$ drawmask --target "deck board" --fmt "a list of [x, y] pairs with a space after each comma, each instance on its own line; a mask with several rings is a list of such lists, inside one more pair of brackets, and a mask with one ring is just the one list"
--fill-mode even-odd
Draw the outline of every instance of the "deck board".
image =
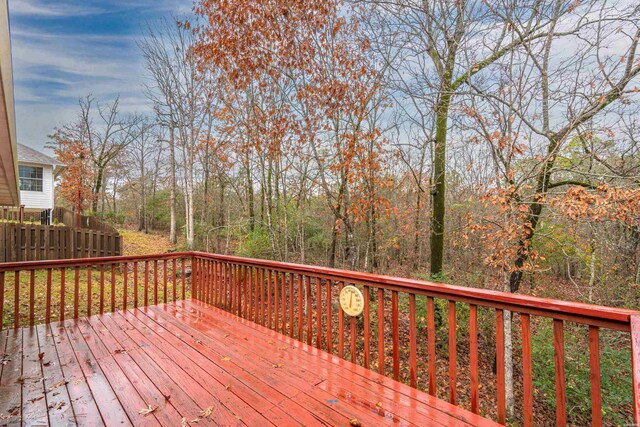
[[[402, 384], [256, 324], [195, 300], [184, 301], [100, 315], [30, 328], [0, 332], [0, 348], [5, 362], [0, 367], [0, 425], [23, 422], [38, 425], [114, 425], [177, 426], [181, 425], [268, 426], [320, 426], [349, 425], [354, 418], [364, 425], [425, 426], [497, 425], [490, 421]], [[147, 406], [154, 410], [147, 414], [139, 412]]]

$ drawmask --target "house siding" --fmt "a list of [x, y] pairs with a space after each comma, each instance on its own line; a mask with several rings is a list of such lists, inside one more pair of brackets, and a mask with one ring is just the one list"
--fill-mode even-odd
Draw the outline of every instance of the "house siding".
[[43, 168], [43, 192], [27, 191], [20, 190], [20, 194], [21, 204], [25, 206], [26, 209], [53, 209], [54, 205], [54, 190], [53, 167], [52, 165], [45, 165], [33, 163], [19, 162], [20, 165], [39, 167]]

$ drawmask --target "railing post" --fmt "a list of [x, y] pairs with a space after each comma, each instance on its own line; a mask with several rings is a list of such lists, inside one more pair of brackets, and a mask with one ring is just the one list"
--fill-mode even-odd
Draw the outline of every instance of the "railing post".
[[640, 424], [640, 315], [630, 315], [630, 322], [631, 343], [632, 355], [632, 368], [633, 394], [634, 402], [633, 407], [634, 421], [636, 425]]

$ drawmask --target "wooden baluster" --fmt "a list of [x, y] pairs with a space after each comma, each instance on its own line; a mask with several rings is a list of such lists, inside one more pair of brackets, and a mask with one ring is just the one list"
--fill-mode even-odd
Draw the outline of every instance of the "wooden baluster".
[[99, 293], [99, 313], [103, 315], [104, 303], [104, 264], [100, 264], [100, 272]]
[[630, 330], [632, 362], [632, 367], [631, 371], [632, 375], [633, 399], [633, 418], [636, 425], [640, 425], [640, 315], [630, 315]]
[[173, 301], [177, 301], [177, 260], [175, 257], [172, 261], [172, 275], [173, 291], [172, 295], [173, 297]]
[[416, 316], [416, 306], [415, 308], [416, 299], [415, 294], [409, 294], [409, 336], [410, 358], [410, 386], [415, 388], [417, 385], [417, 351]]
[[[144, 283], [144, 299], [143, 306], [147, 306], [148, 304], [148, 291], [149, 271], [149, 262], [145, 261]], [[199, 272], [198, 270], [198, 274], [199, 276]]]
[[294, 276], [291, 272], [289, 275], [289, 322], [290, 320], [289, 327], [289, 336], [293, 338], [294, 336]]
[[288, 313], [287, 304], [286, 292], [287, 288], [287, 276], [285, 272], [281, 272], [280, 278], [281, 300], [281, 311], [282, 317], [281, 328], [281, 332], [283, 335], [286, 334], [287, 326], [287, 311]]
[[192, 258], [191, 263], [191, 268], [192, 272], [191, 277], [191, 295], [192, 299], [197, 299], [198, 297], [197, 291], [198, 285], [198, 270], [199, 260], [196, 258]]
[[303, 280], [302, 275], [298, 274], [298, 283], [297, 287], [298, 295], [298, 340], [303, 342]]
[[310, 277], [306, 276], [304, 280], [305, 280], [306, 291], [307, 313], [307, 344], [310, 346], [312, 342], [312, 299], [311, 292]]
[[59, 318], [62, 323], [65, 319], [65, 315], [66, 293], [66, 271], [63, 266], [60, 270], [60, 316]]
[[30, 322], [29, 323], [32, 327], [35, 323], [35, 270], [30, 270], [30, 277], [29, 300], [29, 318]]
[[322, 300], [321, 283], [320, 279], [316, 277], [314, 282], [316, 291], [316, 348], [321, 349], [322, 339], [322, 329], [323, 325], [322, 318]]
[[506, 413], [505, 390], [505, 362], [504, 339], [504, 313], [502, 309], [496, 309], [496, 370], [497, 392], [497, 402], [498, 422], [501, 424], [506, 424]]
[[224, 290], [225, 292], [225, 286], [224, 279], [225, 281], [224, 272], [224, 264], [221, 262], [217, 262], [218, 278], [219, 281], [218, 286], [219, 291], [218, 300], [218, 306], [220, 307], [224, 307], [225, 295]]
[[331, 280], [325, 280], [326, 288], [327, 299], [326, 308], [327, 330], [327, 352], [332, 353], [333, 338], [332, 331], [332, 284]]
[[128, 264], [129, 263], [125, 262], [122, 267], [123, 269], [123, 310], [127, 310], [128, 294]]
[[1, 332], [4, 327], [4, 271], [0, 271], [0, 330]]
[[88, 267], [87, 265], [87, 317], [91, 317], [92, 307], [92, 268], [90, 264]]
[[274, 271], [273, 275], [274, 285], [273, 283], [274, 289], [274, 317], [275, 317], [274, 321], [274, 325], [273, 329], [277, 331], [279, 327], [279, 308], [280, 310], [279, 303], [279, 273], [276, 271]]
[[246, 270], [244, 265], [238, 265], [238, 271], [240, 283], [240, 297], [238, 301], [238, 309], [240, 317], [246, 318], [247, 294], [247, 289]]
[[0, 331], [4, 330], [3, 329], [4, 321], [3, 323], [4, 310], [5, 278], [5, 272], [0, 272]]
[[73, 314], [74, 319], [78, 319], [79, 315], [79, 266], [74, 267], [74, 316]]
[[133, 265], [133, 292], [134, 304], [134, 308], [138, 308], [139, 299], [138, 296], [138, 262], [134, 262]]
[[351, 315], [350, 320], [350, 345], [351, 361], [352, 363], [356, 363], [356, 317]]
[[233, 294], [231, 310], [233, 314], [240, 315], [239, 310], [240, 288], [240, 284], [238, 270], [239, 265], [233, 264], [231, 266], [231, 274], [233, 286]]
[[281, 278], [281, 284], [282, 302], [281, 306], [282, 316], [282, 324], [281, 329], [282, 327], [281, 333], [286, 335], [287, 319], [287, 309], [286, 302], [287, 304], [286, 293], [286, 273], [282, 272], [280, 276]]
[[602, 403], [601, 396], [601, 376], [599, 350], [599, 327], [595, 326], [589, 326], [589, 339], [590, 361], [591, 403], [592, 426], [602, 427], [602, 412], [601, 407]]
[[249, 311], [249, 307], [251, 306], [251, 288], [249, 280], [249, 275], [248, 273], [249, 267], [245, 265], [242, 270], [243, 272], [244, 297], [243, 317], [250, 319], [251, 315]]
[[532, 372], [532, 354], [531, 341], [530, 318], [529, 314], [521, 313], [520, 315], [523, 365], [523, 404], [524, 416], [523, 423], [524, 427], [529, 427], [533, 426], [533, 395]]
[[384, 343], [385, 339], [384, 330], [384, 307], [385, 303], [384, 296], [384, 291], [382, 288], [378, 288], [377, 292], [378, 308], [378, 372], [384, 376], [385, 360], [385, 347]]
[[563, 320], [555, 319], [553, 320], [554, 340], [554, 355], [555, 369], [556, 413], [556, 425], [561, 427], [566, 425], [566, 404], [565, 381], [564, 352]]
[[47, 268], [46, 291], [46, 296], [45, 319], [45, 323], [49, 325], [51, 318], [51, 314], [52, 292], [52, 270]]
[[205, 259], [200, 261], [200, 266], [199, 271], [201, 272], [199, 275], [200, 279], [199, 284], [199, 301], [206, 302], [207, 298], [209, 277], [209, 261]]
[[112, 263], [111, 268], [111, 312], [115, 312], [116, 289], [116, 265]]
[[449, 317], [449, 396], [449, 400], [451, 404], [456, 405], [457, 399], [457, 347], [456, 342], [457, 334], [456, 305], [455, 301], [449, 301], [448, 307], [449, 307], [448, 313]]
[[437, 395], [436, 361], [436, 346], [435, 323], [435, 303], [433, 297], [427, 297], [427, 325], [428, 369], [429, 382], [428, 389], [428, 393], [433, 396]]
[[181, 259], [181, 270], [182, 274], [181, 275], [182, 295], [182, 299], [185, 300], [186, 298], [186, 283], [185, 264], [185, 258]]
[[158, 305], [158, 295], [159, 279], [158, 274], [159, 276], [158, 267], [158, 260], [154, 260], [153, 264], [154, 272], [154, 284], [153, 297], [154, 305]]
[[218, 299], [218, 307], [224, 308], [225, 294], [225, 286], [224, 263], [217, 261], [218, 279], [219, 281], [218, 286], [219, 290]]
[[245, 280], [247, 284], [247, 291], [248, 293], [245, 300], [246, 302], [247, 319], [255, 323], [254, 311], [255, 305], [255, 291], [254, 287], [253, 266], [247, 265], [245, 269]]
[[256, 277], [256, 289], [258, 304], [256, 308], [257, 311], [258, 323], [263, 326], [265, 321], [264, 316], [264, 269], [256, 267], [255, 271]]
[[[344, 333], [345, 335], [344, 326], [344, 311], [341, 309], [339, 309], [338, 314], [338, 329], [339, 327], [338, 336], [338, 355], [340, 358], [344, 358]], [[344, 287], [344, 282], [340, 282], [339, 287], [339, 294]]]
[[267, 327], [271, 329], [272, 329], [271, 322], [272, 318], [271, 314], [272, 300], [272, 272], [271, 270], [267, 270]]
[[203, 284], [202, 288], [201, 301], [206, 303], [208, 300], [209, 291], [210, 275], [210, 270], [211, 264], [209, 260], [203, 260], [202, 277], [202, 284]]
[[228, 311], [230, 307], [229, 296], [231, 290], [230, 273], [230, 267], [228, 263], [224, 263], [224, 300], [223, 305], [224, 309]]
[[400, 380], [399, 379], [400, 364], [399, 351], [399, 333], [398, 292], [396, 291], [392, 291], [392, 340], [393, 352], [393, 376], [396, 381]]
[[17, 329], [19, 328], [19, 312], [20, 290], [20, 271], [16, 271], [14, 277], [14, 328]]
[[479, 398], [478, 389], [479, 385], [478, 362], [478, 343], [477, 320], [477, 306], [472, 304], [470, 306], [469, 329], [469, 338], [470, 348], [469, 352], [470, 356], [470, 383], [471, 391], [470, 389], [471, 411], [477, 415], [479, 408]]
[[233, 314], [234, 310], [234, 300], [235, 286], [234, 269], [234, 265], [232, 264], [228, 264], [229, 280], [229, 290], [228, 311], [232, 312]]
[[165, 260], [167, 259], [163, 260], [163, 302], [167, 304], [167, 260]]
[[364, 286], [364, 309], [363, 313], [364, 319], [363, 318], [364, 328], [364, 367], [369, 369], [370, 365], [370, 306], [369, 308], [370, 300], [370, 290], [369, 286]]

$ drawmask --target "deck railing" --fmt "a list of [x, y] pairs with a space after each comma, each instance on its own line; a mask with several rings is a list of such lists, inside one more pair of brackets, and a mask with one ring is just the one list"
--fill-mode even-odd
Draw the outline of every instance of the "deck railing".
[[[584, 325], [589, 354], [591, 417], [592, 426], [603, 425], [602, 408], [600, 356], [601, 329], [622, 331], [632, 352], [633, 402], [631, 410], [636, 423], [640, 422], [640, 312], [628, 310], [556, 300], [343, 270], [201, 253], [194, 253], [193, 297], [313, 346], [417, 387], [426, 374], [426, 391], [432, 395], [439, 395], [438, 367], [443, 367], [437, 359], [437, 328], [448, 327], [446, 335], [446, 396], [452, 404], [461, 404], [458, 394], [461, 383], [468, 383], [467, 404], [472, 412], [479, 413], [481, 389], [479, 366], [479, 311], [495, 319], [495, 377], [495, 394], [488, 404], [497, 406], [496, 420], [505, 425], [507, 418], [505, 363], [505, 320], [513, 318], [513, 325], [519, 325], [519, 334], [514, 331], [521, 343], [521, 372], [522, 398], [518, 403], [521, 413], [519, 418], [525, 427], [534, 425], [534, 400], [532, 346], [532, 321], [547, 318], [552, 322], [555, 384], [556, 425], [567, 425], [567, 384], [565, 372], [565, 329], [570, 325]], [[356, 285], [362, 290], [365, 302], [363, 316], [347, 318], [339, 307], [338, 296], [341, 289], [348, 284]], [[464, 309], [468, 317], [468, 378], [459, 378], [459, 365], [463, 362], [458, 356], [459, 326], [457, 312]], [[426, 310], [426, 335], [417, 333], [418, 315]]]
[[137, 256], [125, 256], [39, 261], [0, 263], [0, 328], [30, 326], [100, 313], [183, 299], [189, 294], [192, 252]]
[[[636, 423], [640, 422], [640, 312], [364, 273], [311, 266], [193, 252], [154, 255], [5, 263], [0, 263], [0, 328], [28, 326], [193, 297], [315, 347], [356, 363], [486, 416], [492, 416], [481, 408], [496, 407], [495, 419], [505, 425], [507, 416], [505, 358], [505, 320], [513, 326], [512, 336], [519, 346], [513, 357], [518, 363], [516, 382], [522, 385], [518, 402], [519, 418], [525, 426], [534, 425], [534, 407], [533, 366], [532, 332], [543, 321], [552, 323], [553, 339], [556, 425], [567, 425], [567, 384], [565, 346], [565, 331], [570, 327], [572, 334], [583, 333], [589, 357], [590, 383], [591, 424], [598, 426], [603, 424], [600, 358], [602, 335], [612, 329], [623, 336], [617, 345], [627, 345], [631, 352], [632, 402], [628, 408]], [[349, 284], [358, 286], [364, 294], [364, 313], [356, 318], [346, 316], [337, 304], [340, 290]], [[486, 372], [486, 347], [493, 346], [495, 372]], [[458, 350], [463, 344], [469, 351], [459, 355]], [[486, 387], [486, 381], [492, 381], [496, 387]]]

